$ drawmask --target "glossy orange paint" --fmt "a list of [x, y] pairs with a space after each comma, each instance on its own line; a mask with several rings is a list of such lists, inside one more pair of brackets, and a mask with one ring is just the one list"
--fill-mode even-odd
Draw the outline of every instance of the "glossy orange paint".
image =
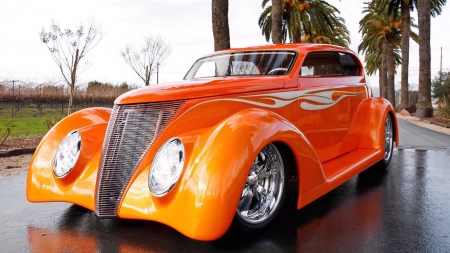
[[[129, 104], [176, 100], [186, 100], [185, 104], [143, 157], [136, 169], [122, 197], [118, 210], [118, 216], [122, 218], [151, 220], [167, 224], [189, 237], [200, 240], [214, 240], [223, 235], [231, 224], [248, 172], [255, 157], [264, 146], [273, 142], [290, 150], [293, 154], [296, 173], [299, 178], [299, 194], [297, 208], [303, 207], [382, 159], [384, 153], [383, 136], [385, 116], [390, 112], [394, 119], [396, 144], [398, 140], [397, 122], [391, 105], [385, 100], [373, 97], [363, 75], [351, 77], [315, 78], [297, 77], [302, 63], [307, 53], [315, 51], [338, 51], [350, 54], [357, 59], [356, 55], [348, 49], [325, 45], [291, 44], [248, 48], [244, 50], [291, 50], [297, 52], [297, 59], [290, 73], [285, 76], [247, 77], [231, 77], [191, 80], [178, 83], [139, 89], [125, 94], [116, 99], [115, 104]], [[95, 211], [95, 190], [102, 145], [111, 110], [96, 108], [77, 112], [58, 123], [43, 139], [31, 161], [27, 182], [27, 198], [33, 202], [52, 201], [62, 201], [74, 203]], [[153, 158], [161, 145], [174, 136], [182, 140], [185, 148], [185, 165], [179, 181], [169, 193], [162, 197], [154, 197], [148, 189], [148, 175]], [[56, 178], [52, 172], [53, 157], [61, 140], [72, 130], [78, 130], [82, 137], [81, 155], [72, 172], [65, 178]], [[245, 49], [233, 49], [237, 52]]]
[[[89, 108], [74, 113], [62, 120], [51, 129], [42, 140], [35, 152], [31, 160], [27, 178], [27, 186], [26, 191], [27, 199], [32, 202], [53, 201], [59, 201], [70, 202], [94, 210], [93, 200], [96, 181], [98, 162], [99, 162], [104, 135], [111, 111], [110, 109], [104, 108]], [[64, 178], [57, 178], [53, 173], [53, 159], [57, 148], [59, 144], [66, 135], [73, 130], [78, 130], [82, 138], [82, 149], [78, 160], [73, 170]]]

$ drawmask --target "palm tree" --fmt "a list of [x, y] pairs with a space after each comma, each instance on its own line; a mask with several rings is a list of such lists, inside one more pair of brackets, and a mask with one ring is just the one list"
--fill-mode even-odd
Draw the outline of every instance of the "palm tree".
[[[365, 52], [364, 63], [365, 61], [365, 70], [368, 75], [371, 76], [377, 73], [378, 71], [379, 79], [379, 85], [380, 93], [381, 95], [382, 87], [381, 89], [382, 83], [381, 85], [382, 79], [382, 49], [380, 48], [375, 49], [377, 50], [370, 50]], [[402, 61], [399, 49], [394, 47], [393, 54], [394, 52], [394, 63], [395, 67], [396, 67], [402, 64]], [[363, 50], [359, 48], [358, 48], [358, 53]]]
[[351, 42], [350, 35], [349, 31], [344, 27], [335, 27], [333, 32], [330, 34], [318, 34], [313, 31], [312, 30], [310, 34], [304, 36], [301, 40], [302, 43], [309, 43], [330, 44], [339, 45], [344, 47], [348, 47], [350, 42]]
[[273, 17], [271, 24], [272, 36], [272, 41], [275, 45], [276, 44], [282, 43], [283, 38], [282, 25], [283, 8], [283, 4], [282, 0], [272, 0], [271, 17]]
[[[401, 15], [402, 25], [402, 39], [401, 43], [402, 57], [401, 92], [401, 102], [400, 109], [404, 109], [409, 108], [409, 85], [408, 81], [409, 59], [409, 31], [408, 27], [410, 26], [410, 12], [417, 8], [418, 0], [375, 0], [371, 3], [378, 3], [378, 5], [382, 10], [387, 4], [388, 8], [388, 14], [392, 14], [396, 17], [400, 11]], [[445, 4], [447, 0], [431, 0], [431, 9], [430, 15], [434, 17], [441, 14], [442, 8]]]
[[393, 44], [398, 37], [400, 24], [385, 12], [379, 12], [372, 6], [368, 2], [362, 13], [366, 14], [360, 22], [360, 31], [363, 35], [363, 40], [358, 49], [360, 51], [371, 53], [381, 50], [382, 54], [381, 75], [381, 80], [380, 91], [381, 97], [386, 98], [390, 101], [392, 105], [395, 105], [394, 74], [395, 69], [394, 65], [393, 50]]
[[231, 48], [230, 47], [230, 38], [229, 34], [228, 13], [228, 0], [212, 0], [212, 22], [214, 42], [214, 50], [217, 51]]
[[[363, 39], [357, 50], [359, 51], [363, 51], [364, 54], [380, 54], [382, 51], [381, 64], [380, 93], [382, 97], [387, 98], [395, 106], [395, 89], [394, 85], [395, 61], [394, 53], [400, 40], [400, 28], [402, 23], [399, 17], [394, 15], [389, 15], [386, 8], [382, 11], [378, 11], [380, 8], [372, 3], [365, 3], [368, 5], [364, 9], [365, 16], [363, 18], [360, 22], [360, 31], [363, 35]], [[411, 26], [415, 28], [415, 24], [410, 22], [410, 27], [407, 28], [416, 40], [418, 35], [411, 31]]]
[[446, 0], [436, 1], [427, 0], [429, 1], [420, 0], [422, 1], [418, 1], [417, 10], [418, 8], [419, 32], [420, 36], [419, 41], [419, 86], [416, 116], [420, 118], [431, 117], [433, 116], [433, 109], [431, 101], [431, 59], [430, 36], [430, 21], [433, 8], [441, 7], [445, 4]]
[[[316, 41], [320, 43], [330, 43], [348, 47], [349, 39], [349, 32], [346, 27], [344, 19], [337, 16], [339, 13], [338, 9], [323, 0], [283, 0], [283, 6], [282, 25], [283, 41], [284, 43], [289, 35], [290, 41], [295, 43], [304, 42]], [[260, 17], [258, 22], [264, 36], [268, 42], [272, 32], [273, 19], [272, 13], [272, 6], [265, 7], [269, 1], [263, 0], [262, 5], [264, 9]]]

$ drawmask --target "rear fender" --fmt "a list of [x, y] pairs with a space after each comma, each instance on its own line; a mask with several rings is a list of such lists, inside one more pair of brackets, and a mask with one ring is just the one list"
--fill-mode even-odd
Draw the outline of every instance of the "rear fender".
[[398, 124], [395, 111], [389, 101], [385, 99], [377, 97], [367, 98], [368, 107], [367, 105], [367, 111], [363, 125], [363, 129], [359, 143], [358, 148], [362, 149], [367, 148], [384, 149], [384, 131], [385, 119], [389, 113], [392, 117], [394, 128], [394, 139], [397, 147], [399, 145], [399, 141]]

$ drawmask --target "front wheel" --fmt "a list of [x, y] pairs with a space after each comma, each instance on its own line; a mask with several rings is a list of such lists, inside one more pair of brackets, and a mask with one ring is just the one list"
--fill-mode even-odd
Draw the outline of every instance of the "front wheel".
[[392, 116], [389, 114], [387, 114], [385, 122], [384, 133], [384, 158], [380, 161], [377, 164], [378, 167], [384, 169], [388, 167], [392, 158], [393, 150], [393, 141], [394, 143], [393, 134], [393, 125]]
[[282, 208], [287, 194], [287, 177], [288, 173], [285, 159], [283, 159], [278, 149], [274, 144], [270, 143], [261, 150], [255, 159], [247, 177], [235, 215], [235, 224], [243, 230], [248, 231], [260, 229], [268, 225], [278, 214]]

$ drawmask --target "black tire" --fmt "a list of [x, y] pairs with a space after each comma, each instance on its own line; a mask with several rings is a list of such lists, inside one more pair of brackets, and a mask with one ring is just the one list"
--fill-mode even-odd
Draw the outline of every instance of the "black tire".
[[248, 175], [247, 180], [243, 188], [239, 204], [234, 217], [233, 226], [242, 231], [253, 231], [262, 229], [268, 225], [278, 216], [281, 211], [286, 199], [288, 188], [288, 166], [286, 157], [282, 151], [278, 148], [274, 144], [270, 143], [261, 150], [256, 157]]
[[386, 169], [389, 165], [391, 161], [393, 153], [394, 133], [393, 122], [391, 114], [388, 113], [386, 118], [385, 121], [384, 134], [383, 132], [384, 138], [384, 143], [385, 149], [384, 147], [385, 153], [384, 158], [378, 162], [375, 166], [381, 169]]

